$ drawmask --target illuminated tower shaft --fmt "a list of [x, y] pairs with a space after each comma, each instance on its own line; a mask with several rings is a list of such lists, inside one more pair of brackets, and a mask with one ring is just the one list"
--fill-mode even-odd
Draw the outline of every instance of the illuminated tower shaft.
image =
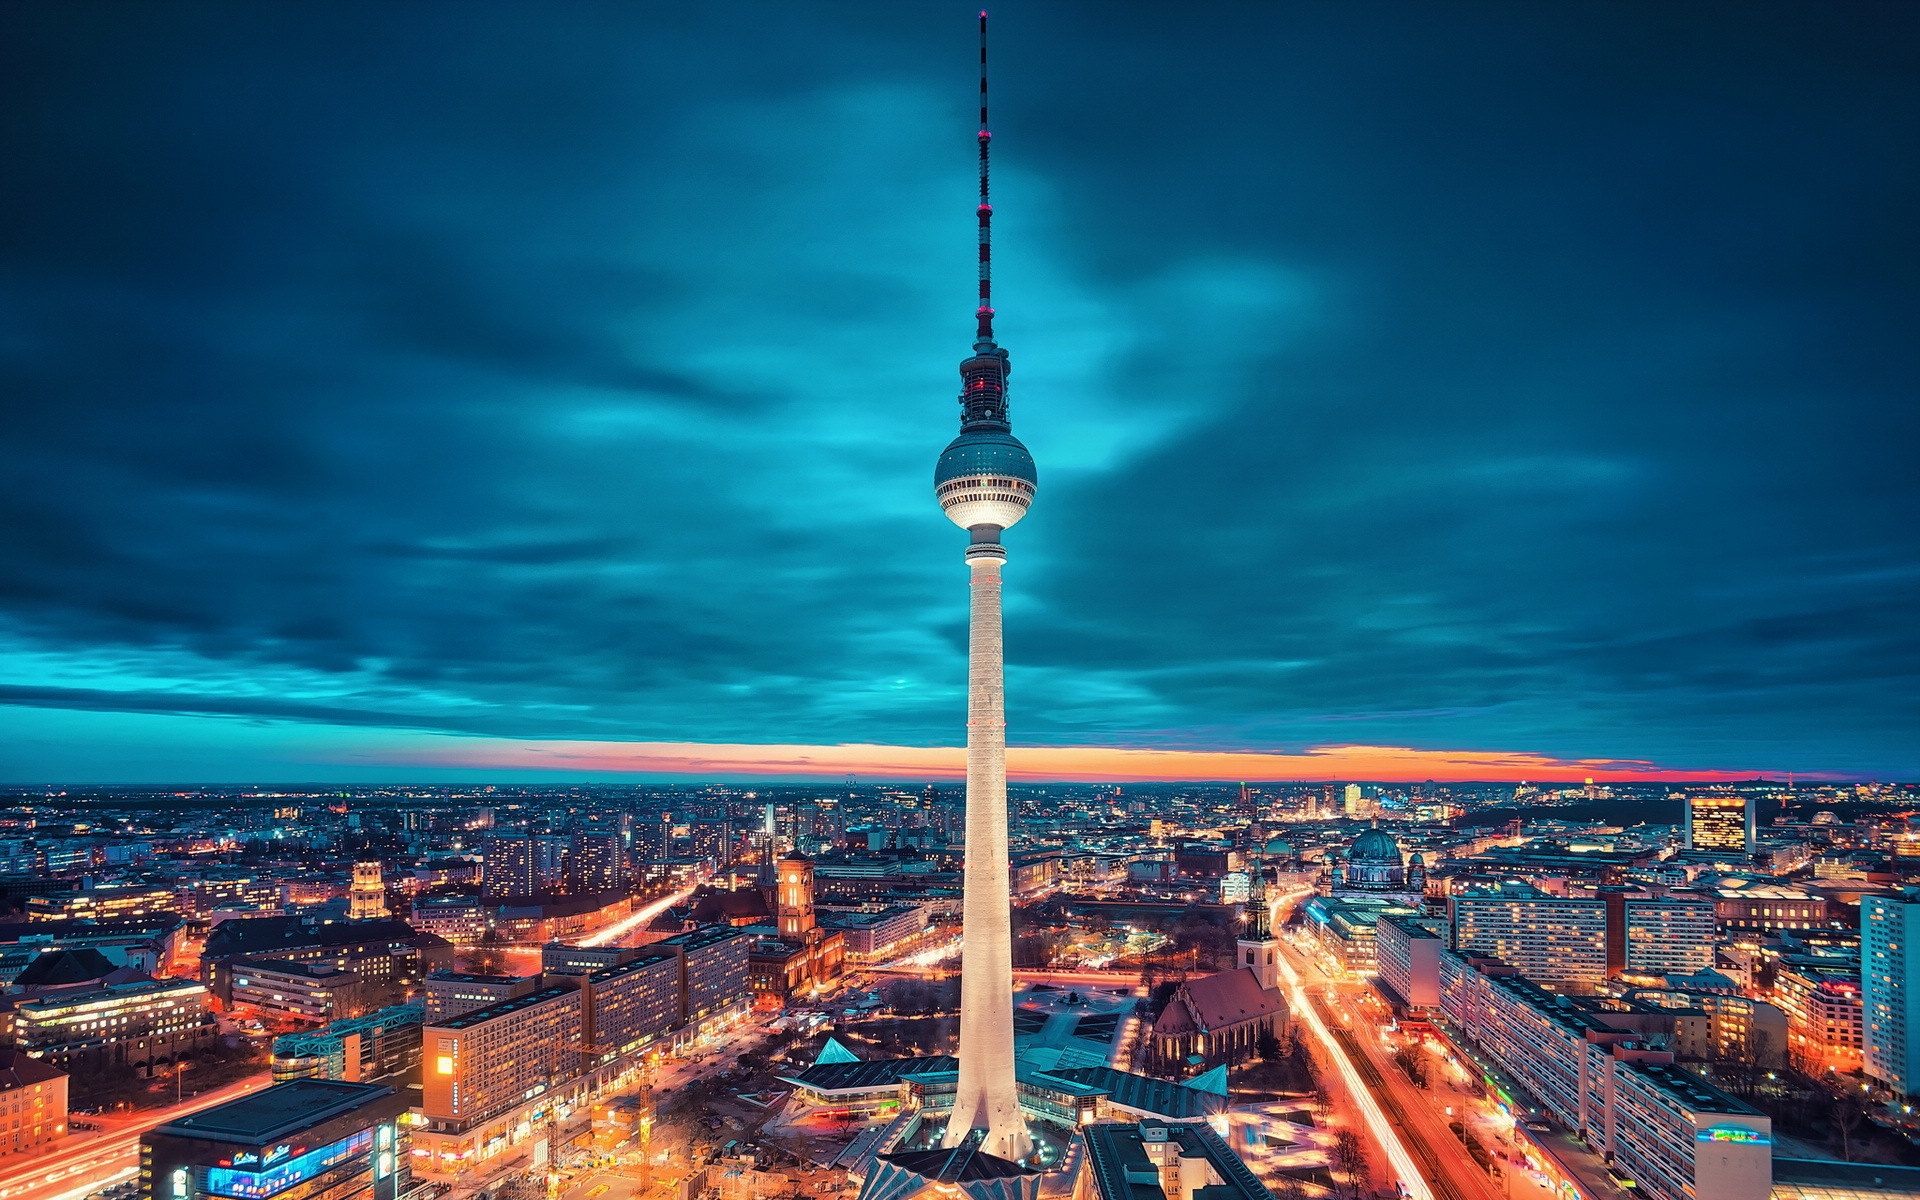
[[969, 532], [970, 593], [966, 824], [959, 1073], [954, 1110], [943, 1136], [946, 1147], [958, 1146], [979, 1131], [985, 1152], [1011, 1160], [1025, 1159], [1033, 1150], [1016, 1090], [1013, 1036], [1009, 840], [1005, 776], [1005, 731], [1001, 574], [1006, 555], [999, 536], [1027, 513], [1038, 481], [1030, 453], [1012, 434], [1006, 406], [1007, 352], [994, 341], [991, 299], [991, 217], [986, 90], [986, 14], [981, 14], [981, 122], [978, 138], [980, 191], [976, 214], [979, 232], [979, 294], [973, 355], [962, 363], [961, 432], [940, 456], [935, 473], [936, 496], [950, 521]]
[[1023, 1159], [1032, 1148], [1016, 1092], [1013, 1034], [1008, 810], [1006, 797], [1001, 575], [1004, 552], [998, 544], [977, 542], [969, 550], [970, 586], [969, 665], [964, 929], [958, 1083], [955, 1107], [943, 1141], [955, 1146], [973, 1130], [985, 1130], [984, 1149], [1003, 1158]]

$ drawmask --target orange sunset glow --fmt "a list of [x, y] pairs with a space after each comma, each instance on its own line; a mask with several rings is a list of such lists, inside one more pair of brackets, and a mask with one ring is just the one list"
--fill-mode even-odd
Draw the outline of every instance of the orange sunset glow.
[[[1394, 781], [1511, 781], [1590, 778], [1617, 781], [1677, 778], [1706, 781], [1753, 778], [1754, 770], [1699, 770], [1641, 761], [1610, 759], [1569, 760], [1515, 751], [1425, 750], [1406, 747], [1343, 744], [1314, 747], [1292, 753], [1096, 747], [1015, 747], [1008, 750], [1008, 776], [1023, 781], [1073, 780], [1118, 782], [1216, 779], [1263, 782], [1339, 779]], [[827, 777], [851, 773], [870, 778], [961, 778], [965, 773], [962, 748], [873, 745], [768, 745], [647, 742], [488, 740], [407, 753], [399, 761], [405, 765], [507, 770], [547, 770], [572, 774], [622, 773], [703, 776]]]

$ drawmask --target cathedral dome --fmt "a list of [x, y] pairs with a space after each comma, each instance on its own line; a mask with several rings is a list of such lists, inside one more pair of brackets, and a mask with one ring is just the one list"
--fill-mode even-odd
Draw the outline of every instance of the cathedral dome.
[[1403, 860], [1398, 842], [1389, 834], [1382, 830], [1375, 828], [1365, 831], [1357, 837], [1348, 850], [1347, 858], [1349, 862], [1367, 862], [1400, 864]]

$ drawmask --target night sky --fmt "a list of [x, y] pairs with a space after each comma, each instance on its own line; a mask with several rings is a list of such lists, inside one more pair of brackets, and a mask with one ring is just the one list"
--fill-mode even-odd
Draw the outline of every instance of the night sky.
[[[933, 4], [7, 4], [0, 14], [0, 778], [16, 780], [421, 779], [620, 772], [929, 775], [954, 769], [963, 737], [966, 568], [930, 493], [971, 333], [975, 9]], [[1559, 779], [1636, 772], [1920, 776], [1920, 8], [1893, 4], [1118, 4], [1104, 0], [995, 8], [996, 296], [1016, 427], [1041, 467], [1037, 506], [1007, 540], [1010, 739], [1077, 752], [1015, 761], [1025, 774]]]

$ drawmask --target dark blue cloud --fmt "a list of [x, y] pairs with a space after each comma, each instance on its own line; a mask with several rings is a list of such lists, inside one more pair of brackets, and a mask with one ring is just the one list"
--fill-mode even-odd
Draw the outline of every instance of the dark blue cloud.
[[[21, 6], [0, 18], [0, 633], [8, 704], [93, 712], [184, 712], [535, 737], [943, 743], [960, 736], [964, 573], [926, 482], [949, 429], [970, 301], [970, 14], [906, 6]], [[1915, 476], [1920, 165], [1906, 147], [1920, 109], [1914, 14], [1892, 6], [1338, 8], [1282, 11], [1099, 4], [997, 12], [1002, 333], [1014, 353], [1014, 417], [1044, 472], [1039, 507], [1011, 537], [1009, 646], [1016, 735], [1026, 741], [1257, 748], [1344, 741], [1656, 759], [1680, 765], [1910, 774], [1920, 763], [1920, 482]]]

